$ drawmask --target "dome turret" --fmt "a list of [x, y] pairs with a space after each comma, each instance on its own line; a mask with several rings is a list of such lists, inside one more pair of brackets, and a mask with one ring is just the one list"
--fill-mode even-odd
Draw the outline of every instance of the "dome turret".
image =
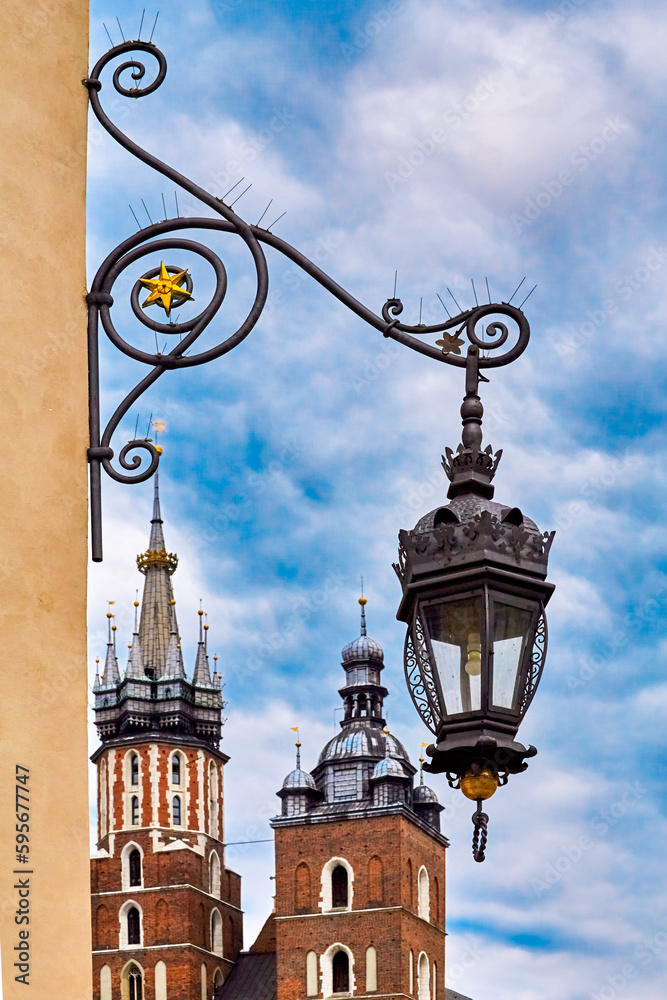
[[361, 620], [360, 635], [345, 646], [342, 651], [342, 665], [346, 672], [346, 682], [339, 692], [343, 699], [345, 707], [344, 719], [341, 724], [345, 727], [349, 723], [359, 719], [370, 720], [381, 729], [384, 725], [383, 710], [383, 701], [388, 692], [381, 683], [384, 654], [379, 644], [367, 635], [365, 613], [366, 598], [362, 596], [358, 599], [361, 607]]

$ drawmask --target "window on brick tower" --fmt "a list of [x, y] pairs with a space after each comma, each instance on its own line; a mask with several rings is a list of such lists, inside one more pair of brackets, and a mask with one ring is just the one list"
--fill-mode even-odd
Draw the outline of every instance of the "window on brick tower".
[[333, 993], [345, 993], [349, 992], [349, 984], [350, 980], [349, 971], [349, 958], [346, 952], [341, 950], [335, 953], [332, 963], [333, 983]]
[[172, 808], [173, 825], [177, 826], [181, 826], [181, 801], [180, 796], [177, 795], [173, 797]]
[[129, 1000], [143, 1000], [143, 979], [141, 971], [136, 965], [131, 965], [127, 971], [128, 993]]
[[134, 827], [139, 825], [139, 800], [136, 795], [132, 796], [131, 803], [131, 823]]
[[174, 753], [172, 757], [172, 785], [181, 785], [181, 760], [178, 753]]
[[311, 904], [311, 880], [310, 869], [306, 863], [302, 862], [297, 866], [295, 873], [295, 909], [297, 913], [306, 913], [310, 912]]
[[342, 865], [338, 865], [333, 869], [332, 876], [332, 908], [348, 907], [348, 874], [346, 869]]
[[141, 886], [141, 856], [140, 852], [136, 847], [129, 853], [129, 886]]
[[429, 878], [426, 868], [422, 866], [419, 871], [418, 878], [418, 913], [421, 918], [428, 921], [430, 917]]
[[377, 856], [372, 856], [369, 861], [369, 903], [380, 904], [383, 902], [383, 867], [382, 860]]
[[422, 952], [419, 957], [418, 968], [418, 996], [419, 1000], [430, 1000], [429, 962], [427, 956]]
[[136, 787], [139, 783], [139, 761], [138, 757], [135, 753], [134, 755], [132, 755], [130, 763], [131, 767], [131, 784]]
[[127, 913], [127, 936], [128, 944], [141, 944], [140, 923], [140, 917], [138, 909], [135, 907], [131, 907]]

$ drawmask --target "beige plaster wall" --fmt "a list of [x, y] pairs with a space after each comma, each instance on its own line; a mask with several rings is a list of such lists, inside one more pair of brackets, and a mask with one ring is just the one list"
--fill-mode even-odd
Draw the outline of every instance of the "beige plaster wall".
[[[87, 708], [85, 601], [87, 561], [87, 489], [86, 484], [87, 388], [84, 248], [87, 94], [80, 81], [87, 75], [88, 0], [0, 0], [3, 41], [0, 67], [2, 138], [0, 145], [0, 331], [2, 346], [0, 357], [0, 936], [4, 1000], [28, 996], [58, 1000], [90, 1000], [91, 980], [86, 718]], [[15, 768], [17, 764], [30, 769], [30, 865], [16, 863]], [[19, 930], [29, 930], [30, 988], [14, 980]], [[30, 924], [17, 925], [18, 879], [30, 879]]]

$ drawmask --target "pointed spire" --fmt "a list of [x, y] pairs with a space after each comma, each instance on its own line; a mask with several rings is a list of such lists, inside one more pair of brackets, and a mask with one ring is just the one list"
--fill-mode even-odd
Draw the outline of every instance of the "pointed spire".
[[146, 577], [142, 601], [139, 629], [139, 637], [145, 672], [148, 676], [157, 678], [164, 673], [170, 638], [173, 593], [170, 576], [176, 571], [178, 561], [176, 555], [166, 552], [162, 524], [158, 482], [156, 477], [150, 537], [148, 550], [137, 557], [138, 568]]
[[[108, 637], [107, 650], [102, 680], [102, 685], [113, 685], [120, 681], [120, 673], [117, 659], [115, 641], [116, 626], [111, 624], [114, 619], [113, 612], [107, 611], [108, 629]], [[108, 601], [109, 607], [116, 602]]]
[[151, 531], [149, 543], [149, 551], [165, 551], [165, 542], [162, 528], [163, 522], [161, 516], [159, 493], [159, 488], [158, 473], [156, 470], [155, 475], [154, 493], [153, 514], [151, 521]]
[[94, 688], [100, 687], [100, 682], [99, 665], [100, 661], [99, 657], [96, 657], [96, 671], [95, 675]]
[[359, 598], [359, 603], [361, 607], [361, 629], [360, 636], [367, 636], [365, 613], [365, 606], [367, 601], [363, 596]]
[[207, 637], [208, 625], [203, 625], [204, 611], [200, 608], [198, 612], [199, 618], [199, 640], [193, 678], [193, 684], [200, 686], [211, 686], [212, 682], [210, 674], [207, 652]]
[[296, 747], [296, 769], [300, 771], [301, 767], [300, 750], [302, 744], [298, 740], [295, 745]]
[[134, 607], [134, 627], [132, 643], [129, 646], [129, 652], [128, 663], [125, 676], [128, 678], [145, 678], [145, 672], [142, 651], [138, 631], [138, 614], [139, 602], [135, 598]]
[[171, 629], [164, 670], [159, 679], [174, 679], [181, 678], [186, 679], [186, 675], [184, 667], [179, 635], [176, 621], [175, 606], [176, 601], [172, 600], [170, 605], [171, 613]]

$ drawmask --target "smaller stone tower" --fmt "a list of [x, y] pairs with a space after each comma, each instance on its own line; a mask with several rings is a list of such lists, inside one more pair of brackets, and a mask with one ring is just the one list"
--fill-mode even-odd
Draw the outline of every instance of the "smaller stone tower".
[[422, 783], [413, 789], [415, 771], [402, 744], [386, 729], [382, 706], [388, 690], [382, 685], [383, 650], [366, 632], [365, 599], [361, 598], [361, 632], [342, 652], [346, 680], [340, 691], [345, 710], [340, 732], [324, 748], [312, 773], [302, 770], [298, 755], [296, 769], [287, 776], [281, 789], [282, 814], [271, 822], [275, 832], [276, 870], [275, 924], [277, 1000], [374, 996], [444, 1000], [445, 898], [445, 852], [448, 842], [440, 831], [440, 806], [434, 793]]
[[240, 877], [225, 866], [223, 808], [223, 768], [229, 758], [220, 750], [222, 698], [220, 676], [210, 673], [207, 649], [207, 630], [201, 610], [199, 640], [192, 679], [188, 678], [184, 665], [171, 580], [179, 560], [165, 549], [157, 477], [149, 549], [137, 558], [138, 569], [146, 576], [139, 623], [135, 601], [135, 625], [126, 672], [121, 676], [117, 659], [114, 618], [109, 613], [109, 638], [103, 674], [94, 685], [96, 726], [102, 743], [91, 758], [98, 767], [98, 850], [91, 860], [94, 1000], [197, 1000], [211, 996], [235, 962], [242, 944], [242, 913], [240, 909]]

